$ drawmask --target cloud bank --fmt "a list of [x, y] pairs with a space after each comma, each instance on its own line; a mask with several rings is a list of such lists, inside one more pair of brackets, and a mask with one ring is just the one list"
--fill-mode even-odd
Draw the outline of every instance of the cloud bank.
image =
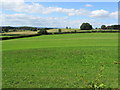
[[[91, 17], [104, 18], [108, 18], [106, 17], [110, 18], [108, 17], [116, 18], [118, 14], [117, 14], [118, 12], [117, 11], [113, 12], [109, 13], [111, 12], [101, 9], [102, 10], [97, 10], [91, 11], [84, 9], [76, 9], [70, 8], [72, 9], [57, 7], [46, 7], [38, 3], [27, 4], [23, 2], [25, 1], [21, 0], [17, 0], [19, 1], [15, 0], [17, 1], [16, 2], [13, 0], [13, 2], [7, 2], [3, 1], [2, 4], [2, 9], [5, 10], [9, 10], [17, 12], [28, 13], [34, 13], [45, 14], [56, 13], [54, 12], [60, 13], [64, 13], [68, 15], [69, 16], [79, 16], [83, 15]], [[84, 5], [87, 7], [92, 7], [92, 5], [88, 4]]]

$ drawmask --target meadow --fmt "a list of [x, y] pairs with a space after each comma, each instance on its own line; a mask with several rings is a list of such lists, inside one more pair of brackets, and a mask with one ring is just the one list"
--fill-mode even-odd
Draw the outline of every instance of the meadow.
[[[63, 29], [65, 28], [61, 29], [61, 32], [87, 32], [89, 31], [87, 30], [81, 30], [76, 28], [68, 29]], [[91, 31], [118, 31], [120, 30], [108, 29], [91, 29], [93, 30], [88, 30]], [[59, 32], [59, 29], [51, 29], [47, 30], [50, 34], [51, 33]]]
[[19, 30], [15, 32], [6, 32], [1, 34], [14, 34], [27, 35], [36, 34], [38, 32], [34, 31], [24, 31], [20, 30], [22, 31]]
[[0, 36], [0, 38], [3, 37], [13, 37], [11, 36]]
[[89, 83], [93, 82], [97, 85], [104, 84], [106, 88], [109, 87], [113, 88], [117, 88], [118, 86], [118, 64], [114, 64], [114, 62], [118, 61], [118, 33], [81, 33], [77, 34], [72, 34], [50, 35], [45, 35], [34, 37], [9, 40], [2, 41], [2, 73], [3, 71], [2, 78], [3, 78], [2, 85], [3, 83], [3, 88], [85, 88], [89, 87]]

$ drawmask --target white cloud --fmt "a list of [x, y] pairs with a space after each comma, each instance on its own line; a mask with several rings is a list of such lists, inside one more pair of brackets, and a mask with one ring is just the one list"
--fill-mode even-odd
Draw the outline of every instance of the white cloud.
[[10, 14], [12, 15], [7, 14], [3, 14], [2, 17], [0, 17], [3, 21], [2, 20], [2, 25], [18, 26], [35, 26], [50, 27], [56, 27], [60, 26], [58, 27], [66, 25], [66, 23], [65, 25], [67, 17], [42, 17], [29, 15], [23, 14]]
[[118, 19], [118, 11], [112, 12], [111, 13], [108, 11], [101, 9], [102, 10], [98, 10], [92, 11], [90, 17], [97, 18], [105, 18], [114, 19]]
[[3, 6], [1, 7], [0, 8], [2, 8], [4, 10], [14, 10], [14, 8], [17, 8], [18, 10], [18, 7], [24, 5], [24, 0], [2, 0], [0, 4], [0, 6]]
[[[56, 12], [59, 13], [64, 13], [69, 16], [79, 16], [83, 15], [95, 18], [111, 18], [109, 17], [114, 18], [112, 17], [116, 18], [118, 16], [117, 12], [108, 13], [110, 12], [102, 9], [101, 10], [97, 10], [91, 11], [84, 9], [77, 9], [69, 8], [71, 9], [66, 8], [56, 7], [46, 7], [38, 3], [32, 3], [30, 4], [24, 3], [24, 0], [11, 0], [14, 2], [8, 2], [5, 0], [4, 0], [2, 4], [2, 9], [5, 10], [9, 10], [17, 12], [26, 13], [33, 13], [44, 14], [48, 14]], [[93, 5], [88, 4], [84, 5], [87, 7], [91, 7]]]
[[92, 7], [94, 6], [90, 4], [86, 4], [85, 7]]
[[97, 22], [96, 20], [92, 19], [86, 20], [88, 19], [80, 19], [74, 20], [70, 20], [69, 17], [45, 17], [35, 16], [24, 14], [2, 14], [2, 16], [0, 16], [0, 18], [2, 21], [1, 27], [2, 26], [6, 25], [9, 26], [29, 26], [44, 27], [61, 27], [65, 28], [66, 26], [74, 28], [79, 28], [80, 26], [83, 22], [87, 22], [93, 25], [93, 27], [99, 27], [103, 24], [106, 24], [102, 22]]
[[1, 2], [24, 2], [24, 0], [1, 0]]
[[[118, 14], [117, 10], [116, 12], [111, 12], [111, 13], [108, 11], [101, 9], [102, 10], [97, 10], [91, 11], [84, 9], [75, 9], [71, 8], [71, 9], [59, 7], [46, 7], [38, 3], [34, 3], [28, 4], [23, 2], [25, 1], [21, 0], [12, 0], [14, 2], [9, 2], [10, 0], [8, 1], [9, 0], [4, 0], [4, 2], [2, 2], [2, 9], [4, 10], [8, 10], [17, 12], [22, 13], [28, 13], [26, 14], [10, 14], [12, 15], [6, 14], [2, 14], [2, 17], [0, 14], [0, 18], [2, 21], [2, 25], [21, 26], [34, 26], [51, 27], [66, 27], [66, 26], [79, 28], [80, 24], [82, 24], [84, 22], [88, 22], [92, 24], [92, 25], [96, 27], [97, 25], [97, 27], [105, 23], [100, 22], [98, 22], [94, 19], [95, 20], [89, 20], [91, 19], [87, 20], [83, 19], [74, 20], [70, 20], [66, 17], [41, 17], [37, 16], [27, 15], [29, 13], [46, 14], [54, 13], [55, 12], [60, 13], [64, 13], [68, 16], [80, 16], [82, 15], [94, 18], [110, 18], [117, 19]], [[89, 4], [88, 6], [90, 6]]]
[[21, 1], [22, 2], [3, 2], [2, 7], [3, 10], [10, 10], [18, 12], [33, 13], [34, 13], [49, 14], [55, 12], [65, 13], [66, 14], [70, 16], [79, 15], [84, 15], [88, 13], [89, 13], [89, 11], [84, 9], [71, 9], [73, 8], [70, 9], [58, 7], [46, 7], [42, 5], [37, 3], [27, 4]]
[[92, 17], [105, 18], [109, 16], [109, 12], [105, 10], [101, 9], [102, 10], [98, 10], [92, 11], [90, 16]]
[[110, 17], [113, 18], [118, 19], [118, 11], [117, 11], [110, 13]]

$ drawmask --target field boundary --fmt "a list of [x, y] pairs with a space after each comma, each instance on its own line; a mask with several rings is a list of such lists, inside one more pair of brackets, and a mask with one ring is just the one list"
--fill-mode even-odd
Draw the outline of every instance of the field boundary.
[[[48, 35], [61, 34], [66, 34], [79, 33], [120, 33], [120, 31], [86, 31], [82, 32], [57, 32], [44, 34], [39, 34], [25, 35], [18, 35], [20, 36], [13, 35], [13, 37], [1, 37], [0, 40], [5, 40], [14, 39], [21, 38], [32, 37], [44, 35]], [[5, 36], [6, 36], [6, 35], [5, 34]]]
[[0, 40], [6, 40], [13, 39], [22, 38], [29, 37], [40, 36], [42, 34], [35, 34], [33, 35], [26, 35], [18, 36], [8, 37], [4, 37], [0, 38]]

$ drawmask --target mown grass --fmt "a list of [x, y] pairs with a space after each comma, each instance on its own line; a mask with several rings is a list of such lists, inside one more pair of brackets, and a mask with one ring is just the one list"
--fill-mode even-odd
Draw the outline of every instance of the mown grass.
[[45, 35], [36, 37], [24, 38], [17, 39], [11, 40], [3, 41], [3, 50], [11, 50], [22, 49], [41, 48], [60, 47], [74, 47], [89, 46], [117, 46], [118, 44], [118, 34], [116, 33], [86, 33], [82, 34], [83, 33], [79, 34], [69, 34], [53, 35]]
[[[118, 87], [118, 65], [113, 63], [113, 62], [118, 60], [117, 45], [118, 44], [117, 40], [117, 34], [115, 33], [90, 33], [86, 34], [77, 34], [55, 35], [47, 35], [35, 37], [12, 40], [3, 41], [3, 61], [2, 59], [3, 67], [3, 87], [6, 88], [62, 88], [85, 88], [89, 82], [94, 81], [99, 74], [104, 75], [100, 78], [99, 79], [99, 83], [103, 83], [107, 86], [105, 87], [110, 87], [114, 88]], [[101, 74], [99, 71], [100, 71], [100, 66], [103, 65], [104, 69]]]

